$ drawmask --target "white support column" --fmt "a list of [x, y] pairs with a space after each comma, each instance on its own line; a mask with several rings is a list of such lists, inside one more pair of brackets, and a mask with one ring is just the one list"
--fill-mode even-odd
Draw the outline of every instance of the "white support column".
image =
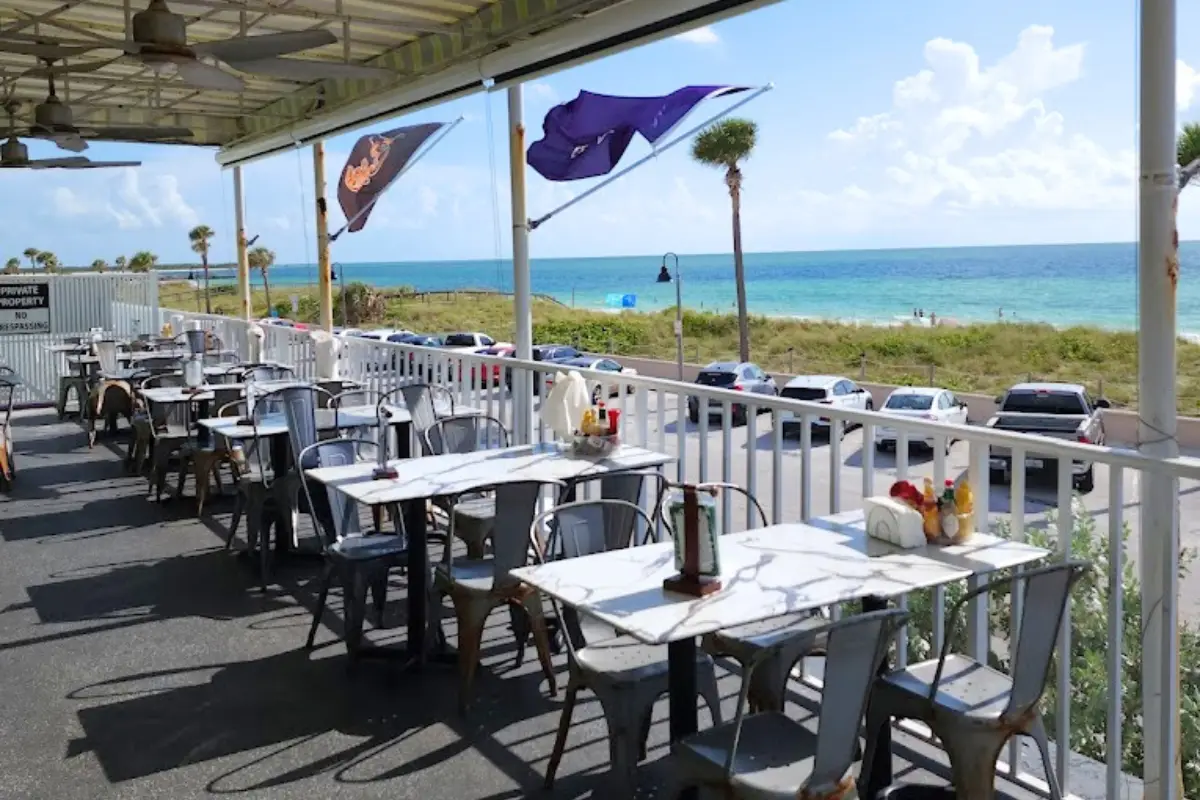
[[[513, 266], [513, 282], [516, 356], [521, 359], [532, 360], [531, 288], [525, 180], [526, 164], [522, 86], [518, 84], [507, 88], [509, 131]], [[524, 371], [514, 370], [513, 380], [514, 418], [515, 440], [524, 443], [531, 443], [533, 430], [532, 421], [533, 376]]]
[[241, 302], [242, 318], [249, 321], [252, 314], [252, 307], [244, 213], [244, 198], [241, 166], [233, 166], [233, 173], [237, 260], [238, 292]]
[[[1174, 209], [1177, 198], [1175, 136], [1176, 0], [1142, 0], [1140, 26], [1140, 144], [1138, 281], [1139, 297], [1139, 450], [1149, 456], [1167, 458], [1179, 455], [1176, 437], [1176, 286], [1178, 275], [1178, 254]], [[1156, 800], [1182, 797], [1178, 723], [1177, 572], [1173, 567], [1178, 556], [1178, 483], [1169, 476], [1145, 472], [1140, 483], [1140, 565], [1142, 585], [1143, 675], [1143, 710], [1145, 746], [1145, 797]]]

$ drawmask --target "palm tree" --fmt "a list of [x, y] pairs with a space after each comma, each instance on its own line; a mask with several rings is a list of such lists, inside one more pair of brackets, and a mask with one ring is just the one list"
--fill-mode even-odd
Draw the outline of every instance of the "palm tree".
[[6, 274], [18, 274], [20, 267], [20, 259], [14, 257], [7, 260], [4, 272]]
[[119, 271], [123, 271], [127, 268], [128, 260], [124, 255], [120, 255], [114, 259], [114, 263]]
[[733, 243], [738, 315], [740, 360], [746, 361], [750, 360], [749, 323], [746, 304], [745, 278], [741, 234], [740, 208], [741, 204], [742, 174], [739, 165], [751, 155], [756, 143], [757, 124], [745, 119], [731, 118], [718, 122], [699, 133], [693, 143], [692, 155], [695, 160], [703, 164], [724, 169], [726, 182], [732, 203]]
[[129, 269], [134, 272], [143, 273], [150, 271], [157, 264], [157, 256], [149, 251], [139, 251], [132, 256], [128, 263]]
[[39, 250], [31, 247], [24, 250], [23, 255], [29, 260], [31, 268], [36, 269]]
[[209, 242], [216, 235], [207, 225], [199, 225], [192, 229], [188, 234], [192, 250], [201, 256], [204, 276], [205, 313], [212, 314], [209, 286], [209, 265], [208, 261], [209, 249]]
[[1200, 123], [1193, 122], [1185, 125], [1177, 140], [1177, 163], [1179, 168], [1178, 181], [1178, 188], [1181, 192], [1196, 175], [1200, 173]]
[[100, 273], [104, 273], [108, 266], [107, 262], [103, 259], [95, 259], [92, 263], [91, 267], [93, 271]]
[[276, 256], [272, 251], [265, 247], [259, 246], [252, 249], [247, 255], [248, 266], [252, 269], [258, 269], [261, 273], [263, 281], [268, 313], [269, 314], [272, 307], [270, 298], [268, 274], [270, 267], [274, 264]]
[[40, 251], [35, 258], [37, 264], [41, 266], [44, 272], [48, 273], [52, 273], [56, 271], [59, 265], [57, 258], [54, 253], [47, 251]]

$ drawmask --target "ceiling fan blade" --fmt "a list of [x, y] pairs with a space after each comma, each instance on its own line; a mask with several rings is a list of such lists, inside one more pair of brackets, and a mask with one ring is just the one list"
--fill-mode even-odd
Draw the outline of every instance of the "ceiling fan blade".
[[86, 157], [80, 156], [51, 159], [46, 159], [32, 160], [27, 163], [30, 168], [37, 169], [65, 168], [85, 166], [91, 163]]
[[67, 166], [68, 169], [114, 168], [129, 167], [136, 167], [141, 166], [142, 162], [138, 161], [114, 161], [108, 162], [90, 161], [85, 164], [81, 164], [74, 166]]
[[0, 52], [10, 53], [31, 56], [44, 59], [55, 59], [72, 58], [98, 48], [86, 45], [79, 46], [7, 40], [4, 35], [0, 35]]
[[241, 72], [303, 82], [309, 82], [326, 79], [367, 80], [380, 80], [395, 76], [394, 72], [385, 69], [345, 63], [279, 58], [265, 58], [251, 61], [238, 61], [226, 59], [229, 66]]
[[83, 129], [89, 139], [108, 140], [131, 140], [135, 141], [190, 138], [195, 134], [191, 129], [183, 127], [154, 126], [113, 126], [95, 127], [84, 125]]
[[48, 137], [61, 149], [71, 152], [77, 153], [82, 152], [88, 148], [87, 142], [76, 132], [63, 132], [52, 132]]
[[198, 55], [210, 56], [226, 62], [245, 62], [285, 55], [337, 43], [337, 37], [330, 31], [323, 29], [318, 30], [289, 32], [251, 36], [194, 44], [191, 49]]
[[[101, 61], [44, 66], [30, 70], [28, 74], [34, 77], [47, 77], [65, 74], [85, 73], [97, 71], [120, 59], [109, 59]], [[0, 51], [4, 50], [0, 46]]]
[[218, 68], [199, 61], [189, 60], [176, 63], [177, 74], [184, 82], [196, 88], [235, 92], [243, 92], [245, 84], [241, 79]]

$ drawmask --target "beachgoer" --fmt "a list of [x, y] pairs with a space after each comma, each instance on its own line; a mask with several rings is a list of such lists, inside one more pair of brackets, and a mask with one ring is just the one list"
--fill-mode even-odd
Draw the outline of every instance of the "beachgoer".
[[931, 311], [930, 316], [931, 325], [936, 326], [937, 320], [936, 313]]
[[923, 309], [919, 309], [918, 312], [918, 316], [919, 318], [923, 318], [925, 316], [924, 311]]
[[1004, 318], [1004, 314], [1003, 309], [1001, 306], [998, 310], [998, 318], [1002, 320]]
[[914, 318], [918, 318], [918, 309], [914, 307], [913, 310], [912, 315]]

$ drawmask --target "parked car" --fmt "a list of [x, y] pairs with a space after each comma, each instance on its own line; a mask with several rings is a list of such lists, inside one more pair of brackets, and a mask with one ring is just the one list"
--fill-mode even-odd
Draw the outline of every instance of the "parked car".
[[[901, 387], [891, 392], [880, 411], [891, 416], [914, 418], [950, 424], [966, 425], [968, 415], [967, 406], [948, 389], [934, 387]], [[897, 447], [898, 435], [895, 429], [883, 424], [876, 426], [874, 433], [874, 445], [879, 451]], [[922, 439], [909, 438], [909, 443], [920, 443], [932, 450], [937, 446], [933, 436]], [[950, 450], [953, 437], [947, 437], [945, 443], [946, 453]]]
[[[475, 351], [479, 355], [502, 357], [510, 357], [515, 350], [515, 345], [504, 343], [481, 348]], [[490, 368], [483, 371], [486, 376], [490, 372], [489, 378], [483, 382], [481, 386], [499, 385], [502, 379], [502, 367], [498, 364], [493, 364]], [[473, 381], [475, 374], [475, 369], [473, 365], [470, 373]]]
[[[439, 348], [443, 345], [440, 337], [424, 335], [406, 331], [392, 333], [385, 340], [392, 343]], [[424, 369], [424, 362], [416, 363], [416, 354], [409, 352], [408, 359], [410, 367], [409, 374], [415, 374], [423, 377]], [[400, 354], [394, 354], [392, 358], [392, 369], [398, 368]]]
[[[533, 361], [558, 362], [576, 358], [582, 355], [577, 349], [569, 345], [553, 344], [544, 344], [532, 346]], [[512, 370], [508, 367], [505, 374], [505, 386], [511, 390], [512, 386]], [[540, 393], [541, 381], [533, 380], [533, 390], [536, 395]], [[511, 356], [515, 358], [515, 348]]]
[[[997, 399], [998, 412], [985, 424], [997, 430], [1032, 434], [1071, 441], [1103, 445], [1106, 439], [1102, 411], [1110, 406], [1104, 398], [1093, 399], [1082, 385], [1059, 383], [1020, 383]], [[1012, 472], [1010, 448], [992, 445], [989, 454], [990, 478], [992, 482], [1009, 482]], [[1073, 486], [1079, 491], [1090, 492], [1094, 487], [1094, 464], [1090, 461], [1072, 461]], [[1053, 474], [1057, 469], [1057, 460], [1035, 453], [1027, 453], [1024, 466], [1027, 471], [1048, 471]]]
[[[858, 386], [854, 381], [842, 376], [826, 375], [808, 375], [794, 377], [786, 383], [780, 394], [785, 398], [812, 402], [850, 410], [873, 410], [873, 400], [869, 390]], [[835, 425], [839, 438], [844, 436], [849, 425], [844, 421], [835, 422], [829, 417], [810, 418], [814, 431], [832, 435]], [[801, 415], [795, 412], [784, 411], [779, 415], [784, 437], [801, 432]]]
[[346, 328], [334, 327], [332, 332], [336, 335], [347, 337], [355, 337], [359, 336], [364, 332], [362, 329], [350, 327]]
[[379, 341], [392, 341], [391, 337], [397, 335], [402, 335], [411, 334], [412, 332], [402, 329], [380, 328], [378, 329], [369, 330], [356, 334], [357, 337], [367, 339]]
[[[774, 379], [769, 376], [756, 364], [745, 362], [714, 362], [701, 369], [694, 383], [703, 386], [762, 395], [775, 396], [778, 392]], [[688, 396], [688, 411], [690, 420], [694, 423], [698, 423], [702, 401], [698, 396]], [[708, 417], [719, 416], [723, 413], [723, 400], [710, 398], [703, 405]], [[732, 406], [733, 424], [745, 424], [747, 415], [747, 405], [735, 403]]]
[[477, 332], [458, 332], [448, 334], [443, 337], [443, 346], [448, 349], [452, 349], [464, 352], [475, 353], [478, 349], [492, 346], [496, 344], [495, 340], [485, 334]]
[[[565, 372], [572, 369], [585, 370], [594, 370], [616, 374], [633, 375], [637, 374], [636, 370], [624, 367], [612, 358], [589, 356], [582, 356], [557, 363], [563, 368], [559, 371]], [[586, 379], [589, 395], [594, 405], [606, 397], [619, 396], [620, 392], [620, 385], [615, 379], [611, 382], [597, 380], [588, 375]], [[548, 390], [553, 384], [555, 375], [547, 372], [545, 384]], [[632, 387], [628, 387], [626, 391], [632, 391]]]

